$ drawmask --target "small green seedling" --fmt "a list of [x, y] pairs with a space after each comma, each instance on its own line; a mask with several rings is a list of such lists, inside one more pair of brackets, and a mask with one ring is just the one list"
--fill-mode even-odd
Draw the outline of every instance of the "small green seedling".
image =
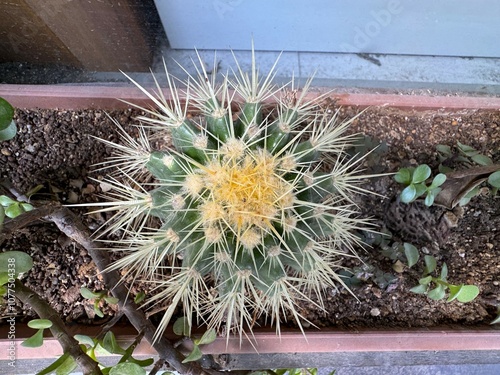
[[445, 298], [446, 290], [449, 289], [448, 303], [456, 299], [460, 302], [465, 303], [472, 301], [479, 295], [479, 288], [474, 285], [456, 285], [452, 284], [447, 281], [448, 269], [446, 264], [444, 262], [438, 277], [430, 275], [437, 270], [437, 263], [435, 257], [428, 255], [424, 256], [425, 266], [422, 277], [419, 281], [419, 285], [409, 289], [413, 292], [419, 294], [426, 294], [431, 300], [440, 300]]
[[14, 109], [11, 104], [4, 99], [0, 97], [0, 141], [4, 141], [12, 139], [16, 134], [17, 130], [15, 122], [13, 119], [14, 115]]
[[25, 340], [21, 344], [22, 346], [32, 348], [39, 347], [43, 345], [43, 331], [48, 328], [52, 327], [52, 321], [45, 319], [35, 319], [28, 322], [28, 327], [35, 329], [38, 331], [32, 336]]
[[[468, 168], [473, 168], [475, 164], [482, 166], [493, 165], [493, 160], [489, 157], [479, 153], [479, 151], [470, 146], [457, 142], [457, 147], [458, 153], [454, 152], [450, 146], [446, 145], [437, 145], [436, 148], [441, 163], [447, 160], [454, 160], [463, 163]], [[500, 186], [500, 171], [496, 171], [490, 175], [487, 181], [491, 188], [491, 194], [492, 196], [496, 195]], [[470, 199], [479, 193], [480, 189], [481, 188], [477, 187], [467, 193], [467, 194], [459, 203], [461, 207], [469, 203]], [[440, 163], [439, 168], [440, 173], [446, 173], [453, 172], [453, 169]]]
[[439, 194], [441, 190], [440, 186], [446, 181], [446, 175], [440, 173], [433, 178], [431, 184], [427, 186], [426, 182], [431, 176], [431, 170], [429, 166], [424, 164], [414, 167], [400, 169], [395, 176], [396, 181], [406, 186], [400, 196], [402, 202], [407, 203], [413, 202], [418, 198], [425, 195], [425, 199], [424, 202], [426, 206], [431, 206], [434, 202], [435, 197]]
[[31, 204], [14, 200], [5, 195], [0, 195], [0, 229], [2, 225], [6, 216], [10, 218], [14, 218], [20, 215], [25, 212], [33, 210], [33, 206]]
[[94, 311], [97, 316], [102, 318], [104, 315], [102, 311], [100, 310], [99, 305], [102, 300], [103, 300], [109, 304], [117, 304], [119, 300], [117, 298], [109, 296], [107, 291], [96, 292], [92, 292], [92, 291], [85, 287], [81, 287], [80, 293], [85, 299], [94, 300]]
[[[199, 338], [192, 339], [193, 345], [193, 349], [191, 353], [183, 360], [183, 363], [191, 362], [196, 361], [202, 358], [203, 354], [199, 346], [209, 344], [215, 341], [217, 335], [214, 329], [209, 329]], [[186, 317], [182, 317], [177, 319], [173, 326], [173, 330], [176, 335], [181, 336], [190, 337], [191, 328], [188, 323], [188, 319]]]

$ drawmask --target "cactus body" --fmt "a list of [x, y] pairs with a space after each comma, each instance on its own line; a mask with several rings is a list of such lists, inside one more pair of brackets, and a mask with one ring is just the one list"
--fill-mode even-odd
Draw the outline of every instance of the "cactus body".
[[[266, 315], [279, 328], [282, 312], [288, 310], [300, 325], [301, 317], [296, 306], [300, 300], [312, 300], [311, 294], [316, 294], [315, 303], [321, 305], [321, 291], [342, 282], [336, 273], [338, 260], [356, 246], [358, 240], [351, 230], [368, 227], [370, 222], [356, 218], [356, 209], [348, 197], [357, 189], [356, 184], [365, 177], [354, 174], [356, 167], [341, 153], [353, 139], [343, 134], [350, 121], [339, 123], [336, 117], [316, 113], [314, 101], [306, 100], [307, 84], [299, 97], [297, 90], [277, 89], [271, 84], [272, 71], [265, 79], [261, 79], [254, 63], [250, 75], [241, 73], [235, 80], [225, 77], [220, 85], [209, 79], [204, 69], [197, 69], [199, 76], [189, 78], [191, 101], [203, 114], [195, 119], [188, 118], [186, 108], [190, 103], [181, 100], [167, 71], [168, 83], [174, 95], [171, 101], [153, 95], [141, 88], [159, 107], [158, 112], [148, 111], [153, 117], [143, 117], [141, 121], [161, 130], [170, 129], [173, 144], [135, 157], [134, 162], [155, 177], [158, 186], [141, 195], [145, 209], [135, 211], [139, 219], [131, 214], [118, 214], [114, 229], [126, 227], [124, 249], [129, 253], [112, 267], [119, 268], [126, 267], [142, 279], [149, 279], [157, 287], [148, 303], [170, 302], [157, 333], [162, 334], [178, 305], [182, 306], [189, 321], [195, 318], [213, 328], [227, 327], [240, 333], [251, 328], [256, 318]], [[147, 214], [160, 218], [162, 225], [155, 230], [143, 225], [133, 228], [123, 217], [143, 223]], [[107, 210], [128, 211], [137, 207], [115, 201]], [[264, 101], [272, 97], [276, 99], [276, 109], [264, 113]], [[329, 171], [323, 158], [326, 153], [335, 164]], [[231, 113], [236, 102], [241, 110], [236, 114]], [[135, 181], [128, 188], [134, 190], [139, 182]], [[228, 95], [230, 88], [240, 95]]]

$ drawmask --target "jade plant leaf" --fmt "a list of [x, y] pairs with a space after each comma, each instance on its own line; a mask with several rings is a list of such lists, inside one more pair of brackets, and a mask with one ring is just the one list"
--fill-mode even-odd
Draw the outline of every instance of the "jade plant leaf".
[[3, 130], [7, 128], [11, 122], [14, 116], [14, 109], [10, 103], [5, 100], [5, 99], [0, 97], [0, 130]]
[[43, 345], [43, 331], [44, 330], [40, 329], [32, 336], [22, 342], [21, 345], [25, 347], [29, 347], [32, 348], [39, 347]]
[[110, 331], [108, 331], [105, 335], [102, 342], [102, 345], [104, 349], [113, 354], [120, 354], [122, 355], [126, 353], [126, 351], [118, 345], [115, 335]]
[[24, 252], [20, 251], [8, 251], [6, 252], [0, 253], [0, 274], [6, 274], [11, 278], [13, 272], [15, 279], [21, 274], [29, 271], [33, 266], [33, 260], [30, 255]]
[[10, 123], [5, 129], [1, 130], [0, 131], [0, 141], [6, 141], [11, 139], [14, 138], [17, 132], [17, 128], [15, 123], [16, 122], [12, 121]]
[[112, 367], [109, 372], [109, 375], [145, 375], [147, 371], [140, 366], [134, 363], [127, 362], [125, 363], [120, 363]]
[[89, 345], [87, 346], [93, 347], [95, 344], [94, 339], [93, 339], [89, 336], [80, 334], [76, 334], [74, 337], [80, 344]]
[[47, 319], [34, 319], [30, 321], [27, 323], [28, 327], [35, 329], [46, 329], [52, 327], [52, 325], [53, 325], [51, 321]]
[[[57, 360], [47, 367], [41, 371], [37, 372], [37, 375], [45, 375], [52, 374], [55, 370], [56, 374], [60, 374], [61, 370], [68, 374], [75, 369], [77, 365], [73, 358], [71, 357], [69, 353], [63, 353]], [[75, 365], [71, 370], [67, 371], [67, 369], [71, 368], [71, 364]]]

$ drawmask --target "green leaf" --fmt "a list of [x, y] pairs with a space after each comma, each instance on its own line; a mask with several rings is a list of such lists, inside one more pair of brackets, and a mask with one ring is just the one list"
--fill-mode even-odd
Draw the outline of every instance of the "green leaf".
[[432, 276], [429, 275], [429, 276], [419, 279], [419, 284], [427, 286], [425, 285], [428, 285], [432, 280]]
[[7, 293], [7, 289], [4, 285], [0, 285], [0, 297], [2, 297], [6, 295]]
[[442, 270], [441, 268], [440, 279], [445, 282], [448, 274], [448, 268], [446, 264], [447, 263], [443, 263]]
[[108, 331], [105, 335], [102, 341], [102, 345], [104, 349], [113, 354], [118, 354], [123, 355], [127, 352], [126, 351], [118, 345], [115, 335], [110, 331]]
[[32, 336], [21, 343], [22, 346], [27, 347], [33, 348], [42, 346], [43, 344], [43, 331], [44, 330], [40, 329]]
[[440, 186], [445, 182], [447, 177], [445, 174], [441, 173], [439, 173], [439, 174], [435, 176], [430, 186], [429, 185], [429, 190], [431, 190]]
[[449, 167], [445, 166], [441, 164], [438, 167], [439, 172], [444, 174], [448, 173], [453, 172], [453, 169]]
[[477, 164], [482, 165], [484, 166], [493, 164], [493, 161], [487, 156], [480, 154], [475, 155], [471, 156], [471, 160], [475, 162]]
[[106, 296], [102, 298], [109, 304], [117, 304], [119, 301], [119, 299], [115, 297], [110, 296]]
[[488, 177], [488, 183], [492, 186], [496, 188], [500, 188], [500, 171], [497, 171], [493, 173]]
[[138, 365], [142, 367], [146, 367], [151, 365], [154, 363], [154, 359], [152, 358], [145, 359], [143, 360], [139, 360], [132, 357], [131, 358], [130, 356], [129, 361]]
[[69, 353], [64, 353], [54, 362], [50, 365], [44, 369], [38, 372], [36, 375], [46, 375], [54, 372], [58, 368], [63, 365], [63, 363], [67, 360], [70, 355]]
[[213, 329], [208, 329], [198, 341], [197, 344], [200, 345], [205, 345], [214, 342], [217, 336], [216, 331]]
[[418, 294], [426, 294], [427, 292], [427, 285], [419, 285], [410, 289], [411, 292]]
[[194, 345], [193, 351], [181, 362], [183, 363], [187, 363], [189, 362], [196, 361], [202, 358], [203, 354], [200, 349], [198, 345]]
[[123, 363], [120, 363], [112, 367], [109, 372], [109, 375], [146, 375], [146, 370], [144, 369], [140, 366], [135, 363], [127, 362]]
[[5, 208], [5, 215], [10, 218], [15, 218], [25, 212], [19, 202], [17, 202]]
[[424, 201], [424, 204], [428, 207], [432, 206], [435, 200], [435, 198], [439, 193], [441, 190], [440, 188], [436, 188], [435, 190], [429, 191]]
[[75, 369], [77, 368], [77, 364], [73, 357], [69, 356], [56, 370], [56, 375], [68, 375], [72, 374]]
[[94, 347], [96, 342], [90, 337], [86, 335], [78, 334], [77, 334], [73, 337], [81, 344], [86, 345], [90, 347]]
[[427, 188], [425, 184], [426, 183], [418, 183], [420, 184], [415, 184], [416, 194], [416, 198], [417, 198], [421, 196], [425, 193], [427, 192]]
[[437, 263], [435, 257], [430, 255], [425, 255], [424, 258], [425, 263], [426, 267], [425, 266], [424, 272], [425, 274], [429, 274], [433, 272], [436, 268], [437, 267]]
[[[12, 274], [13, 270], [16, 278], [17, 278], [19, 274], [27, 272], [33, 267], [33, 260], [31, 256], [24, 252], [20, 251], [7, 251], [0, 254], [0, 273]], [[9, 267], [9, 264], [14, 265], [14, 267]]]
[[451, 151], [451, 147], [447, 145], [440, 145], [442, 144], [438, 145], [437, 144], [436, 149], [437, 151], [445, 156], [451, 156], [452, 152]]
[[396, 182], [406, 185], [409, 185], [411, 182], [411, 173], [409, 169], [407, 168], [403, 168], [399, 170], [394, 177]]
[[410, 267], [410, 268], [418, 262], [419, 256], [419, 252], [417, 248], [413, 245], [405, 242], [403, 245], [404, 247], [404, 252], [408, 262], [408, 267]]
[[104, 316], [103, 312], [99, 308], [97, 303], [95, 303], [94, 306], [94, 312], [98, 317], [103, 318]]
[[134, 301], [137, 304], [139, 304], [145, 299], [146, 295], [142, 290], [141, 292], [140, 292], [135, 296]]
[[25, 212], [32, 211], [34, 208], [31, 204], [23, 202], [20, 203], [20, 204], [22, 208]]
[[16, 201], [5, 195], [0, 195], [0, 205], [7, 207], [17, 202], [18, 201]]
[[439, 300], [444, 298], [445, 296], [445, 288], [443, 285], [439, 284], [437, 286], [428, 293], [428, 297], [434, 300]]
[[80, 294], [86, 299], [90, 299], [101, 298], [102, 296], [102, 292], [99, 293], [93, 292], [87, 288], [85, 287], [81, 287], [80, 290]]
[[12, 120], [14, 116], [14, 109], [10, 103], [6, 100], [4, 98], [0, 97], [0, 130], [2, 130], [6, 128]]
[[28, 327], [35, 329], [46, 329], [52, 327], [53, 323], [49, 320], [45, 319], [34, 319], [30, 321], [27, 323]]
[[448, 299], [448, 303], [456, 299], [460, 302], [465, 303], [469, 302], [475, 299], [479, 294], [479, 288], [474, 285], [464, 285], [456, 286], [453, 285], [449, 287], [451, 293]]
[[470, 146], [462, 144], [463, 143], [457, 142], [459, 149], [465, 155], [470, 157], [477, 154], [478, 153], [477, 150]]
[[404, 203], [409, 203], [413, 201], [416, 198], [417, 194], [416, 188], [414, 184], [412, 184], [408, 186], [401, 192], [401, 201]]
[[188, 323], [188, 319], [185, 317], [181, 317], [176, 320], [173, 326], [173, 330], [176, 335], [189, 337], [190, 335], [190, 328]]
[[500, 312], [499, 312], [494, 320], [490, 322], [490, 325], [496, 324], [500, 323]]
[[414, 170], [412, 178], [412, 183], [417, 184], [423, 182], [429, 178], [431, 174], [431, 170], [429, 166], [425, 164], [421, 164], [423, 165], [420, 165]]
[[17, 133], [17, 129], [16, 125], [14, 121], [11, 121], [7, 128], [0, 130], [0, 141], [7, 141], [15, 137], [16, 133]]

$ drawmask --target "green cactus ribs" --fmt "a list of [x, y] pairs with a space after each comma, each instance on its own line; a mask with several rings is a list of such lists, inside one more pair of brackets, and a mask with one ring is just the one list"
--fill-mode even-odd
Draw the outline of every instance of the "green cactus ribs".
[[[161, 336], [179, 305], [190, 324], [206, 323], [208, 327], [244, 335], [258, 318], [269, 319], [280, 333], [280, 323], [287, 311], [301, 328], [300, 304], [304, 301], [322, 306], [322, 293], [325, 288], [335, 288], [343, 282], [337, 274], [339, 258], [356, 254], [347, 252], [361, 245], [353, 230], [362, 229], [371, 230], [369, 220], [357, 218], [356, 207], [350, 198], [356, 193], [368, 193], [358, 184], [367, 177], [358, 173], [359, 158], [350, 160], [344, 151], [356, 137], [345, 133], [352, 119], [345, 121], [318, 111], [317, 101], [308, 99], [309, 80], [300, 91], [293, 81], [284, 86], [274, 86], [275, 65], [267, 75], [260, 76], [253, 51], [251, 72], [244, 72], [236, 59], [236, 69], [219, 80], [207, 74], [201, 56], [195, 68], [196, 75], [190, 75], [182, 91], [176, 85], [177, 80], [167, 74], [167, 83], [171, 98], [151, 93], [133, 81], [157, 105], [157, 110], [140, 108], [149, 115], [140, 117], [140, 136], [138, 142], [125, 135], [123, 144], [105, 143], [116, 148], [117, 154], [109, 162], [118, 166], [118, 173], [107, 180], [114, 189], [109, 193], [113, 201], [101, 203], [106, 211], [116, 211], [104, 233], [119, 230], [124, 234], [119, 247], [127, 253], [112, 266], [133, 274], [135, 279], [153, 284], [153, 292], [146, 305], [168, 305], [155, 337]], [[149, 143], [146, 130], [153, 132], [169, 130], [173, 143], [154, 151]], [[152, 175], [156, 182], [152, 191], [141, 183], [144, 172]], [[152, 215], [162, 222], [158, 228], [150, 228], [148, 220]], [[193, 117], [187, 115], [189, 105], [197, 107], [201, 115]], [[263, 112], [263, 102], [275, 104], [270, 113]], [[239, 113], [231, 113], [239, 105]], [[156, 92], [162, 92], [159, 83]]]

